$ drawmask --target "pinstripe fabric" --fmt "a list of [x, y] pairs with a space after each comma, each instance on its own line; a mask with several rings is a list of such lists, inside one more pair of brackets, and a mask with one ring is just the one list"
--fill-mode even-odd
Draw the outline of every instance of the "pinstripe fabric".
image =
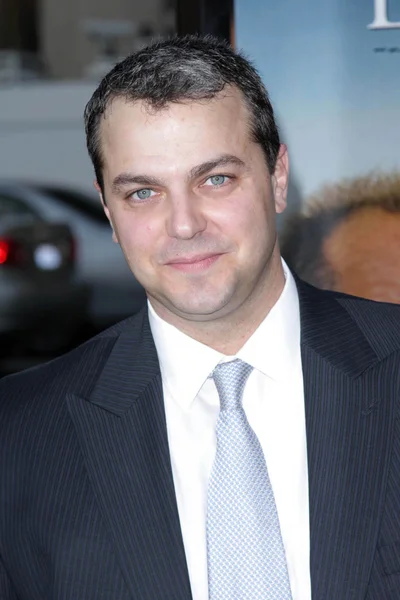
[[[0, 381], [0, 599], [8, 600], [191, 600], [190, 590], [171, 472], [158, 361], [145, 312], [111, 329], [51, 364]], [[400, 430], [396, 419], [400, 394], [400, 307], [379, 304], [320, 291], [298, 282], [302, 324], [302, 349], [305, 391], [309, 471], [311, 547], [311, 575], [313, 600], [400, 600]]]
[[[383, 359], [392, 352], [398, 350], [400, 334], [400, 321], [397, 310], [393, 310], [393, 304], [380, 304], [379, 311], [376, 311], [376, 304], [369, 301], [344, 297], [339, 300], [342, 305], [362, 330], [365, 337], [374, 349], [378, 356]], [[379, 325], [383, 316], [388, 326], [383, 328]], [[360, 308], [362, 302], [362, 311]]]
[[[144, 393], [140, 403], [133, 404], [123, 419], [97, 408], [86, 401], [75, 398], [70, 399], [70, 407], [83, 451], [87, 468], [111, 537], [114, 543], [122, 571], [133, 596], [144, 600], [156, 598], [184, 599], [190, 598], [189, 583], [170, 466], [163, 407], [159, 400], [162, 396], [161, 379], [157, 378]], [[147, 554], [142, 552], [143, 547], [152, 558], [149, 562]]]
[[[302, 314], [302, 363], [313, 367], [304, 369], [309, 480], [310, 530], [310, 558], [312, 597], [323, 600], [362, 600], [368, 596], [369, 600], [392, 600], [400, 598], [400, 578], [392, 593], [372, 592], [371, 568], [379, 562], [378, 539], [382, 513], [385, 505], [387, 480], [395, 454], [394, 449], [394, 427], [400, 396], [400, 306], [380, 304], [331, 293], [322, 296], [319, 291], [309, 286], [299, 285]], [[394, 538], [400, 541], [400, 501], [389, 514]], [[377, 581], [387, 581], [381, 564], [375, 571]], [[336, 296], [346, 313], [337, 312], [332, 301]], [[400, 500], [400, 480], [397, 479], [396, 490]], [[360, 325], [364, 334], [360, 338]], [[322, 302], [316, 302], [320, 295]]]
[[[190, 600], [191, 596], [169, 462], [159, 369], [147, 322], [142, 316], [98, 339], [89, 343], [60, 360], [0, 383], [0, 508], [0, 557], [20, 600], [109, 600], [146, 599]], [[0, 599], [9, 600], [13, 598], [4, 584], [0, 591]], [[142, 332], [144, 320], [148, 331]]]
[[[387, 483], [385, 507], [382, 516], [382, 521], [378, 537], [377, 550], [366, 600], [372, 600], [379, 598], [388, 598], [397, 600], [400, 596], [400, 537], [398, 533], [400, 529], [400, 496], [399, 492], [400, 470], [400, 421], [396, 420], [392, 459]], [[383, 571], [384, 577], [379, 576]]]
[[[13, 395], [1, 394], [1, 412], [6, 411], [9, 417], [0, 433], [2, 447], [0, 452], [2, 483], [0, 487], [0, 551], [1, 557], [13, 581], [19, 599], [79, 599], [116, 598], [130, 599], [94, 497], [79, 447], [76, 442], [76, 434], [63, 401], [57, 401], [57, 396], [64, 393], [65, 380], [56, 382], [57, 363], [44, 370], [39, 369], [28, 375], [23, 375], [10, 381], [15, 387]], [[80, 354], [90, 363], [90, 347]], [[91, 376], [82, 370], [82, 384], [87, 383]], [[0, 589], [0, 598], [12, 598]], [[28, 388], [30, 401], [26, 402]], [[103, 340], [100, 344], [104, 352]]]
[[[310, 523], [310, 561], [313, 598], [328, 600], [365, 598], [376, 548], [381, 514], [383, 509], [393, 441], [393, 426], [396, 414], [396, 403], [399, 397], [399, 359], [386, 361], [357, 378], [350, 378], [336, 371], [314, 354], [315, 371], [306, 373], [304, 377], [308, 452]], [[311, 351], [304, 348], [302, 358], [309, 361]], [[323, 379], [325, 383], [324, 389], [317, 383]], [[387, 597], [378, 595], [376, 600]], [[400, 528], [397, 534], [400, 540]]]

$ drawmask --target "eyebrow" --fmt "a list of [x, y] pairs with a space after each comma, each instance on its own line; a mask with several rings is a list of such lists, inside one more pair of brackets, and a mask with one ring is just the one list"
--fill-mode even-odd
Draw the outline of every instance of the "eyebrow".
[[[161, 179], [149, 175], [139, 174], [136, 175], [128, 172], [124, 172], [115, 177], [112, 183], [112, 192], [117, 195], [117, 194], [122, 192], [124, 188], [130, 185], [139, 185], [148, 187], [157, 186], [164, 186], [165, 182]], [[231, 164], [243, 168], [246, 166], [244, 162], [235, 155], [223, 154], [209, 161], [203, 163], [191, 169], [188, 175], [188, 179], [195, 179], [205, 175], [206, 174], [216, 168]]]
[[245, 167], [245, 163], [235, 155], [225, 154], [222, 155], [195, 167], [189, 172], [189, 179], [193, 179], [198, 178], [206, 174], [216, 168], [219, 167], [225, 166], [230, 164], [235, 165], [241, 168]]
[[115, 177], [112, 184], [112, 192], [116, 195], [122, 192], [125, 187], [132, 185], [140, 185], [146, 187], [159, 186], [163, 186], [163, 181], [155, 177], [144, 175], [135, 175], [131, 173], [125, 172], [127, 173], [122, 173]]

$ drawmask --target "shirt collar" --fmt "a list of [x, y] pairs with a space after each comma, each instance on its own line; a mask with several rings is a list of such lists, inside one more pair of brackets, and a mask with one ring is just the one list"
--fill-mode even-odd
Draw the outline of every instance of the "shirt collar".
[[289, 376], [293, 369], [298, 366], [298, 362], [301, 358], [300, 349], [300, 311], [297, 287], [293, 277], [286, 264], [282, 259], [286, 282], [280, 297], [257, 329], [237, 354], [237, 358], [242, 360], [272, 379], [277, 380], [283, 380]]
[[[235, 356], [246, 362], [272, 379], [280, 380], [288, 377], [291, 371], [295, 367], [300, 356], [300, 324], [299, 303], [296, 285], [293, 277], [285, 263], [282, 260], [286, 281], [281, 296], [258, 328]], [[218, 363], [235, 357], [227, 357], [221, 353], [193, 339], [159, 317], [148, 301], [150, 325], [158, 355], [163, 382], [170, 394], [187, 411], [203, 384]]]

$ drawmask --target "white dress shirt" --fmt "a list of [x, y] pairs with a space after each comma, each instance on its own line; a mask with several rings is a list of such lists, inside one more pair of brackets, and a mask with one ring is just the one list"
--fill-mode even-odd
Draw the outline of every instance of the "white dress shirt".
[[219, 411], [219, 398], [213, 380], [207, 378], [219, 362], [239, 358], [254, 367], [244, 390], [243, 405], [250, 425], [256, 434], [263, 450], [275, 498], [287, 560], [293, 600], [311, 600], [311, 591], [309, 561], [309, 520], [307, 456], [303, 383], [300, 348], [300, 326], [299, 305], [296, 284], [285, 264], [286, 285], [278, 301], [258, 328], [235, 357], [227, 357], [205, 345], [194, 340], [160, 318], [149, 305], [149, 319], [160, 363], [162, 377], [168, 437], [177, 502], [193, 600], [208, 600], [206, 529], [207, 485], [216, 451], [216, 436], [215, 429]]

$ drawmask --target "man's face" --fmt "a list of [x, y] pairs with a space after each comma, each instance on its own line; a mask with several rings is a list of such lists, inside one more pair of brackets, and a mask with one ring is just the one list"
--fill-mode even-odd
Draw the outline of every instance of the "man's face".
[[284, 210], [287, 179], [287, 150], [282, 146], [274, 176], [270, 176], [262, 149], [250, 139], [248, 112], [238, 90], [231, 91], [212, 100], [169, 105], [163, 110], [153, 112], [142, 102], [129, 103], [119, 99], [113, 102], [101, 124], [101, 136], [104, 161], [104, 192], [107, 205], [105, 209], [114, 229], [114, 234], [134, 275], [143, 286], [157, 312], [169, 321], [175, 315], [188, 320], [212, 320], [231, 313], [251, 298], [261, 298], [263, 290], [268, 289], [268, 280], [273, 264], [280, 260], [276, 242], [275, 213]]
[[379, 301], [400, 303], [400, 214], [392, 213], [374, 207], [361, 209], [352, 215], [338, 226], [324, 243], [324, 255], [335, 274], [335, 289], [347, 293]]

